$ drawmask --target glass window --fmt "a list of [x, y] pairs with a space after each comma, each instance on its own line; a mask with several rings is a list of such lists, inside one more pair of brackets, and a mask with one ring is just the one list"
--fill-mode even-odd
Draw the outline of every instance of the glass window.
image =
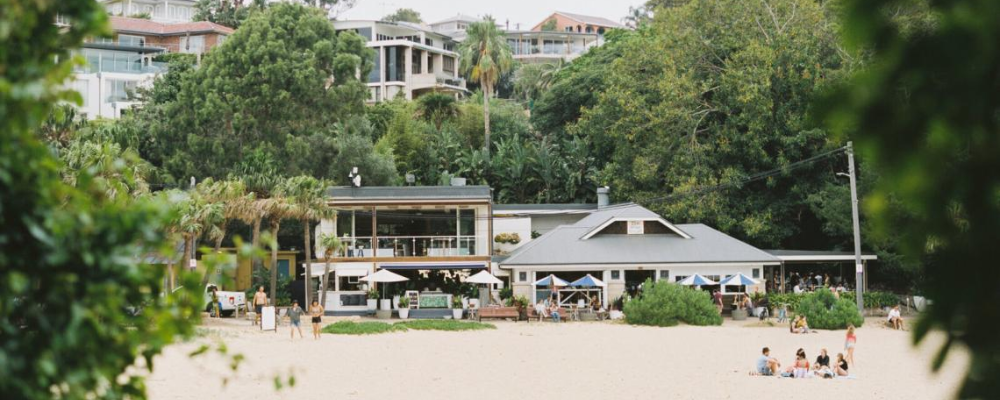
[[621, 272], [618, 270], [612, 270], [611, 273], [611, 279], [614, 280], [620, 280], [621, 278]]
[[181, 37], [180, 42], [180, 51], [183, 53], [195, 54], [199, 54], [204, 52], [205, 42], [204, 36], [198, 35], [199, 36]]
[[669, 270], [661, 270], [659, 273], [659, 279], [664, 280], [668, 280], [669, 278]]
[[758, 268], [754, 268], [752, 271], [752, 278], [757, 279], [761, 278], [760, 277], [760, 269]]
[[380, 74], [381, 72], [381, 59], [382, 49], [377, 49], [374, 56], [374, 66], [370, 72], [368, 82], [371, 83], [381, 82]]
[[675, 282], [679, 282], [682, 281], [688, 277], [689, 276], [681, 275], [677, 275], [679, 276], [675, 276]]
[[518, 276], [518, 280], [521, 282], [523, 282], [527, 281], [527, 272], [519, 272]]
[[476, 225], [475, 210], [469, 209], [460, 210], [460, 235], [465, 236], [474, 236], [476, 233]]
[[454, 58], [445, 56], [444, 58], [443, 56], [443, 61], [442, 70], [445, 72], [454, 72], [455, 68], [455, 60]]
[[136, 81], [131, 81], [108, 79], [106, 87], [107, 93], [106, 102], [111, 102], [128, 100], [130, 96], [134, 92], [136, 85]]
[[125, 46], [144, 46], [145, 42], [145, 38], [141, 36], [128, 35], [124, 34], [119, 34], [118, 37], [119, 44]]

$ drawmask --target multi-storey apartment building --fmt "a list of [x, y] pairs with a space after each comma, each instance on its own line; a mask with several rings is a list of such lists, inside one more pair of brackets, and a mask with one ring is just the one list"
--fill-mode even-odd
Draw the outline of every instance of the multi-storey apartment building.
[[109, 14], [117, 16], [123, 16], [127, 17], [143, 15], [148, 15], [152, 21], [159, 22], [168, 23], [191, 22], [195, 12], [195, 7], [198, 0], [100, 0]]
[[464, 79], [460, 78], [458, 73], [459, 57], [455, 50], [456, 43], [451, 37], [414, 23], [363, 20], [333, 21], [337, 31], [355, 31], [368, 41], [367, 46], [375, 50], [374, 67], [367, 79], [370, 95], [369, 102], [376, 102], [401, 96], [407, 99], [412, 99], [429, 92], [438, 92], [459, 95], [467, 91]]
[[186, 53], [200, 55], [224, 41], [233, 29], [206, 21], [171, 24], [161, 23], [150, 20], [111, 16], [109, 21], [114, 34], [109, 38], [92, 38], [87, 40], [79, 52], [87, 62], [76, 69], [72, 86], [82, 95], [83, 103], [80, 111], [90, 119], [99, 118], [118, 118], [127, 110], [136, 104], [134, 93], [137, 88], [151, 84], [156, 75], [166, 72], [166, 64], [155, 61], [157, 56], [167, 53]]

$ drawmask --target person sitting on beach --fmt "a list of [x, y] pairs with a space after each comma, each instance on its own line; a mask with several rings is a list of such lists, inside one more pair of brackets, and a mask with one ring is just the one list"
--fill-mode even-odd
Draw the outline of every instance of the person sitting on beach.
[[541, 322], [546, 314], [546, 309], [547, 311], [546, 305], [544, 300], [539, 300], [537, 304], [533, 307], [535, 307], [535, 311], [538, 317], [539, 322]]
[[770, 349], [767, 347], [762, 348], [762, 355], [756, 360], [756, 373], [765, 376], [771, 376], [776, 375], [780, 367], [780, 363], [774, 358], [769, 356]]
[[889, 312], [887, 321], [889, 325], [898, 330], [903, 329], [903, 319], [901, 316], [899, 306], [895, 305]]
[[552, 319], [552, 321], [557, 323], [561, 321], [561, 317], [559, 313], [560, 309], [558, 302], [554, 301], [550, 304], [549, 311], [550, 315]]
[[810, 365], [806, 357], [804, 350], [800, 349], [796, 356], [796, 360], [794, 365], [793, 378], [805, 378], [809, 376]]
[[830, 367], [830, 358], [828, 355], [827, 349], [822, 348], [819, 356], [817, 356], [815, 363], [813, 366], [814, 371], [817, 376], [825, 378], [832, 378], [834, 375], [834, 371]]
[[744, 295], [743, 298], [743, 303], [742, 305], [744, 309], [751, 310], [752, 313], [753, 307], [753, 303], [749, 295]]
[[798, 314], [791, 323], [791, 333], [799, 334], [807, 332], [804, 321], [804, 316]]
[[842, 353], [838, 353], [837, 356], [836, 362], [834, 366], [834, 371], [837, 376], [848, 376], [848, 364], [844, 357]]

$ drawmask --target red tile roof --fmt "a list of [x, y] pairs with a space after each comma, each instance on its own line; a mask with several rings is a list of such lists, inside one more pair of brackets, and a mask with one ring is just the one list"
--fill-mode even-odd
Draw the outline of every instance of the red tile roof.
[[188, 33], [199, 33], [212, 32], [222, 34], [230, 34], [234, 32], [234, 29], [221, 25], [206, 21], [170, 24], [151, 21], [146, 19], [110, 16], [111, 27], [116, 32], [127, 32], [161, 36], [169, 36], [182, 35]]

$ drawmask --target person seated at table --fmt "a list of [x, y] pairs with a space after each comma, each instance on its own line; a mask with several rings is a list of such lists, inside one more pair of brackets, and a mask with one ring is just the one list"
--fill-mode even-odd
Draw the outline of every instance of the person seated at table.
[[600, 311], [601, 308], [599, 299], [596, 295], [592, 295], [590, 299], [589, 304], [590, 309], [594, 311]]
[[554, 301], [550, 304], [549, 310], [548, 310], [552, 319], [552, 321], [557, 323], [561, 321], [561, 317], [559, 313], [560, 309], [558, 302]]
[[770, 349], [767, 347], [762, 348], [762, 355], [756, 360], [756, 373], [765, 376], [772, 376], [778, 373], [781, 364], [774, 358], [769, 356]]
[[848, 376], [848, 364], [844, 357], [842, 353], [838, 353], [836, 361], [834, 367], [834, 371], [837, 376]]
[[539, 322], [541, 322], [546, 314], [547, 308], [545, 302], [545, 300], [539, 300], [537, 304], [534, 306]]
[[903, 329], [903, 323], [904, 325], [903, 319], [901, 316], [900, 310], [898, 305], [895, 305], [889, 312], [887, 321], [889, 325], [898, 330]]
[[743, 295], [743, 303], [742, 305], [744, 309], [751, 310], [752, 313], [753, 307], [753, 303], [749, 295]]

